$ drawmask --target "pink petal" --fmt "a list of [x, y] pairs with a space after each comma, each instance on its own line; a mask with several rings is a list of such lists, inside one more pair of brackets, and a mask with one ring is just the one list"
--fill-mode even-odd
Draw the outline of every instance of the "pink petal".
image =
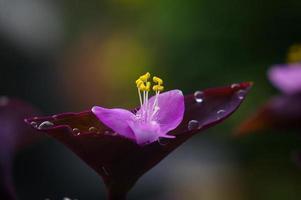
[[135, 135], [136, 143], [139, 145], [143, 145], [151, 143], [157, 141], [159, 138], [160, 132], [160, 128], [159, 124], [144, 123], [139, 122], [129, 121], [128, 123], [129, 125], [132, 129]]
[[130, 139], [134, 140], [135, 138], [134, 134], [128, 123], [128, 122], [133, 120], [134, 116], [135, 117], [133, 113], [127, 110], [123, 109], [109, 109], [96, 106], [92, 107], [92, 111], [100, 121], [120, 135], [121, 135]]
[[[160, 94], [158, 97], [158, 104], [159, 110], [158, 110], [156, 115], [155, 115], [154, 119], [160, 126], [160, 131], [161, 135], [165, 135], [168, 132], [176, 128], [181, 122], [183, 118], [185, 109], [184, 98], [183, 93], [179, 90], [172, 90]], [[153, 105], [155, 100], [155, 96], [154, 96], [150, 98], [149, 103], [151, 109]], [[137, 112], [142, 112], [141, 109]]]
[[296, 93], [301, 92], [301, 64], [290, 64], [288, 65], [278, 65], [274, 66], [269, 70], [268, 75], [270, 80], [274, 85], [276, 87], [286, 94], [292, 94]]

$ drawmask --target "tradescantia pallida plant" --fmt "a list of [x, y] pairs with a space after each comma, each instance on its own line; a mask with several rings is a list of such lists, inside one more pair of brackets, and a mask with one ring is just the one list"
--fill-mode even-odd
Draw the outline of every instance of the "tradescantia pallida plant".
[[[249, 82], [234, 84], [225, 87], [211, 88], [200, 91], [184, 96], [181, 90], [172, 90], [164, 92], [163, 80], [158, 77], [153, 77], [154, 86], [151, 88], [150, 74], [146, 73], [138, 78], [136, 82], [140, 104], [136, 109], [130, 110], [118, 108], [111, 109], [95, 106], [90, 110], [77, 113], [66, 113], [45, 117], [33, 118], [29, 118], [25, 120], [29, 125], [38, 130], [46, 133], [68, 147], [102, 177], [107, 188], [108, 192], [108, 198], [111, 200], [122, 200], [126, 198], [128, 192], [142, 175], [153, 167], [176, 148], [192, 136], [199, 132], [204, 130], [221, 122], [232, 114], [244, 100], [253, 83]], [[154, 97], [148, 98], [152, 88], [155, 93]]]

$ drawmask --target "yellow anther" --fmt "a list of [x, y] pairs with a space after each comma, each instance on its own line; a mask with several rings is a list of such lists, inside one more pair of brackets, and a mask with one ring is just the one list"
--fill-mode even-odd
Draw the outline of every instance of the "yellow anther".
[[142, 82], [138, 84], [137, 87], [138, 88], [140, 89], [141, 88], [145, 87], [144, 83]]
[[160, 85], [154, 85], [153, 88], [154, 91], [157, 92], [159, 91], [160, 92], [164, 90], [164, 87]]
[[137, 86], [140, 82], [141, 82], [143, 81], [139, 79], [138, 78], [135, 82]]
[[141, 79], [137, 79], [136, 82], [137, 87], [139, 88], [142, 83], [143, 85], [143, 81]]
[[136, 86], [140, 89], [138, 90], [145, 91], [150, 91], [151, 85], [151, 83], [149, 82], [145, 82], [147, 83], [140, 82], [139, 85]]
[[[148, 80], [150, 77], [151, 76], [149, 72], [147, 72], [147, 73], [141, 76], [135, 81], [136, 85], [139, 90], [140, 91], [144, 91], [149, 92], [151, 90], [151, 82], [148, 82]], [[163, 82], [164, 81], [160, 78], [155, 76], [153, 78], [153, 82], [157, 84], [158, 85], [154, 85], [152, 88], [155, 92], [160, 92], [164, 90], [164, 86], [162, 86]]]
[[301, 44], [295, 44], [291, 46], [288, 51], [287, 58], [287, 62], [290, 63], [301, 62]]
[[153, 81], [159, 85], [162, 85], [163, 84], [163, 80], [161, 78], [154, 76], [153, 79]]
[[146, 86], [142, 81], [138, 86], [139, 89], [143, 91], [145, 91]]
[[150, 78], [150, 74], [148, 71], [147, 73], [139, 77], [141, 78], [138, 78], [144, 82], [148, 82], [146, 81]]
[[150, 91], [151, 85], [151, 83], [149, 82], [147, 82], [146, 85], [144, 83], [140, 84], [139, 89], [142, 91]]

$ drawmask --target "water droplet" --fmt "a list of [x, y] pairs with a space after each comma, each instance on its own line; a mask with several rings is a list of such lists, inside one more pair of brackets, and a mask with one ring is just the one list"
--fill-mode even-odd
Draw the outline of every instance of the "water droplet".
[[73, 200], [71, 198], [65, 197], [64, 196], [63, 200]]
[[114, 136], [119, 135], [115, 132], [111, 132], [113, 131], [106, 130], [104, 133], [104, 135]]
[[198, 129], [199, 127], [199, 122], [196, 120], [190, 120], [188, 124], [188, 129], [189, 131]]
[[72, 130], [73, 134], [77, 136], [80, 135], [80, 130], [77, 128], [73, 128]]
[[52, 115], [52, 118], [56, 119], [58, 116], [59, 115]]
[[226, 111], [222, 109], [220, 110], [219, 111], [218, 109], [217, 114], [221, 115], [225, 113]]
[[42, 122], [39, 126], [38, 129], [43, 129], [52, 127], [54, 124], [52, 122], [48, 121], [46, 121]]
[[30, 125], [36, 128], [38, 126], [37, 122], [33, 121], [29, 124], [32, 124]]
[[194, 94], [195, 99], [197, 103], [202, 103], [204, 100], [204, 93], [201, 91], [196, 91]]
[[90, 127], [89, 130], [89, 132], [96, 133], [98, 132], [98, 129], [94, 127]]
[[10, 99], [6, 96], [1, 96], [0, 99], [0, 106], [6, 106], [8, 104], [9, 100]]
[[217, 119], [219, 119], [224, 116], [224, 115], [226, 112], [226, 111], [222, 109], [220, 110], [219, 110], [215, 113], [217, 113]]
[[235, 83], [231, 85], [232, 90], [233, 89], [238, 88], [241, 86], [239, 84]]
[[245, 98], [246, 92], [245, 90], [239, 90], [239, 92], [238, 90], [236, 94], [238, 99], [243, 100]]
[[103, 166], [102, 167], [101, 166], [102, 170], [106, 176], [109, 176], [110, 175], [108, 170]]

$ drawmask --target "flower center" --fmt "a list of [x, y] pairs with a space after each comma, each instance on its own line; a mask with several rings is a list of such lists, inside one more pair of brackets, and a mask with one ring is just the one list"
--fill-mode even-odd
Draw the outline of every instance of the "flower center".
[[151, 76], [149, 72], [148, 72], [140, 77], [135, 81], [138, 91], [139, 98], [140, 102], [140, 106], [141, 112], [138, 113], [140, 114], [136, 114], [137, 121], [138, 120], [140, 120], [144, 122], [152, 122], [154, 119], [159, 109], [160, 109], [158, 105], [158, 97], [160, 93], [160, 92], [164, 90], [163, 81], [161, 78], [154, 76], [152, 81], [156, 84], [152, 87], [152, 89], [155, 93], [155, 99], [151, 106], [149, 100], [149, 93], [151, 89], [151, 82], [147, 81], [149, 80]]

